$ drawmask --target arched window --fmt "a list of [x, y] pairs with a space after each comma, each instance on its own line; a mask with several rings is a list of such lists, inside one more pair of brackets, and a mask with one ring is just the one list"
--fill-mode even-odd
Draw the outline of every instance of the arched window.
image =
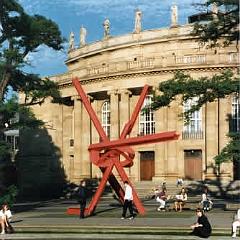
[[[140, 113], [139, 126], [139, 134], [142, 135], [152, 134], [155, 133], [155, 120], [154, 113], [149, 107], [149, 110], [145, 111]], [[153, 96], [149, 95], [145, 98], [144, 102], [143, 107], [144, 108], [151, 105]]]
[[102, 118], [102, 126], [107, 136], [110, 137], [110, 125], [111, 127], [110, 118], [110, 103], [109, 101], [105, 101], [102, 106], [101, 112]]
[[239, 132], [240, 130], [240, 94], [233, 96], [232, 101], [232, 131]]

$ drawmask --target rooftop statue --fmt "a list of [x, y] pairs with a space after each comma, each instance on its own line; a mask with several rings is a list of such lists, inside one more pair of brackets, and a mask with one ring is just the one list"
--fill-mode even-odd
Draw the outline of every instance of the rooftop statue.
[[104, 38], [108, 38], [110, 34], [110, 22], [108, 18], [106, 18], [103, 23], [104, 31]]
[[86, 46], [86, 38], [87, 32], [86, 28], [85, 28], [82, 26], [81, 25], [80, 32], [80, 47], [84, 46], [85, 44]]
[[134, 33], [140, 33], [141, 31], [141, 24], [142, 12], [138, 9], [136, 9], [135, 16], [135, 22]]
[[72, 32], [70, 33], [69, 42], [69, 51], [73, 50], [75, 48], [74, 37], [74, 33]]
[[178, 8], [176, 4], [174, 4], [171, 8], [171, 26], [175, 26], [178, 25]]
[[212, 8], [213, 18], [215, 21], [218, 17], [217, 15], [218, 13], [218, 7], [216, 3], [215, 2], [212, 4]]

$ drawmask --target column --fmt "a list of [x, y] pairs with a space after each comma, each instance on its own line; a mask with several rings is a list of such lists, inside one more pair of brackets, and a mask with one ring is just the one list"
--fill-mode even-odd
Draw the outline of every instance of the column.
[[[219, 152], [226, 146], [229, 141], [229, 139], [227, 136], [227, 135], [229, 131], [229, 122], [227, 119], [228, 114], [231, 113], [232, 109], [231, 108], [231, 97], [227, 97], [229, 98], [219, 99], [219, 122], [218, 126], [219, 136]], [[222, 164], [221, 163], [220, 171], [222, 180], [227, 181], [229, 182], [233, 177], [233, 163], [231, 162], [227, 162]]]
[[206, 173], [205, 177], [211, 179], [216, 177], [216, 173], [214, 157], [218, 154], [218, 118], [217, 113], [218, 115], [217, 103], [213, 102], [214, 103], [208, 103], [205, 108], [205, 155]]
[[120, 133], [121, 133], [125, 125], [129, 120], [130, 116], [130, 110], [129, 105], [130, 105], [129, 101], [129, 97], [131, 93], [130, 91], [126, 89], [123, 89], [119, 91], [121, 95], [120, 112], [120, 120], [119, 118], [120, 124]]
[[108, 90], [108, 95], [110, 95], [110, 108], [111, 113], [110, 115], [111, 117], [110, 122], [111, 120], [111, 125], [110, 136], [111, 140], [115, 140], [119, 138], [119, 100], [118, 91], [116, 90], [110, 90], [109, 92]]
[[73, 162], [74, 160], [73, 167], [73, 178], [76, 183], [79, 183], [80, 179], [81, 179], [82, 171], [81, 144], [81, 140], [82, 130], [81, 126], [82, 122], [82, 103], [79, 96], [75, 96], [71, 98], [74, 102], [73, 119], [73, 129], [74, 149], [74, 157]]
[[[160, 181], [165, 181], [165, 171], [166, 151], [165, 153], [166, 144], [165, 142], [161, 142], [157, 144], [156, 143], [155, 152], [155, 176], [153, 177], [153, 181], [159, 182]], [[166, 117], [166, 113], [167, 109], [166, 108], [162, 108], [154, 112], [155, 116], [155, 125], [156, 133], [158, 133], [166, 131], [166, 123], [165, 119]]]
[[[175, 181], [178, 175], [178, 165], [179, 163], [177, 157], [177, 145], [176, 141], [170, 141], [166, 143], [167, 147], [166, 146], [167, 153], [167, 157], [166, 170], [167, 168], [166, 176], [171, 182], [171, 180]], [[177, 130], [178, 112], [178, 107], [176, 102], [172, 102], [171, 107], [167, 109], [167, 131], [173, 131]]]
[[[131, 179], [135, 180], [136, 181], [140, 181], [140, 155], [138, 151], [138, 148], [140, 147], [135, 146], [137, 147], [133, 147], [135, 152], [135, 157], [133, 160], [134, 163], [130, 170], [131, 174]], [[137, 96], [133, 95], [129, 100], [130, 100], [130, 107], [129, 105], [130, 112], [130, 116], [131, 116], [134, 110], [138, 100], [139, 96]], [[139, 123], [139, 118], [138, 118], [132, 130], [130, 135], [131, 137], [135, 137], [138, 135]]]
[[[119, 125], [120, 135], [126, 123], [129, 121], [130, 117], [130, 110], [129, 105], [130, 107], [129, 98], [129, 97], [131, 93], [129, 90], [125, 89], [118, 90], [121, 95], [121, 100], [119, 108]], [[132, 168], [125, 168], [125, 170], [130, 178], [131, 180], [133, 174], [132, 173]], [[122, 158], [121, 160], [123, 160]]]
[[70, 146], [70, 139], [73, 139], [73, 116], [74, 118], [73, 111], [73, 106], [70, 106], [62, 105], [62, 144], [63, 142], [62, 151], [62, 155], [64, 162], [64, 167], [66, 174], [68, 180], [72, 181], [73, 179], [74, 174], [73, 173], [74, 165], [73, 167], [74, 160], [73, 155], [74, 155], [73, 151], [73, 147]]
[[[90, 137], [91, 139], [91, 133], [90, 124], [91, 124], [89, 115], [85, 108], [83, 106], [82, 113], [82, 122], [81, 126], [82, 130], [81, 139], [81, 162], [82, 160], [81, 169], [82, 167], [81, 174], [81, 178], [87, 178], [91, 177], [91, 162], [90, 160], [88, 148], [91, 142]], [[89, 95], [88, 98], [90, 102], [92, 99]]]
[[[100, 121], [101, 121], [101, 108], [102, 104], [101, 102], [96, 100], [97, 99], [92, 99], [91, 105], [97, 116]], [[91, 121], [91, 143], [98, 143], [100, 138], [98, 133], [93, 123]], [[102, 175], [102, 173], [100, 169], [95, 165], [90, 162], [92, 171], [92, 176], [93, 178], [97, 178], [99, 179]]]

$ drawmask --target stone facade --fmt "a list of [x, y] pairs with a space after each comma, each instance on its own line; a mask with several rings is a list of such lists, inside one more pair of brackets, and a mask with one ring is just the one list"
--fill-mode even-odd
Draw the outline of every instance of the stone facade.
[[[223, 49], [209, 49], [199, 46], [195, 39], [190, 34], [192, 25], [178, 26], [168, 28], [135, 32], [120, 36], [106, 38], [94, 43], [71, 49], [68, 53], [67, 65], [68, 71], [64, 74], [51, 77], [53, 81], [57, 82], [64, 98], [69, 101], [69, 105], [59, 105], [47, 102], [40, 106], [33, 107], [36, 116], [45, 122], [54, 143], [61, 151], [61, 161], [64, 167], [66, 176], [69, 180], [78, 183], [82, 178], [101, 177], [99, 169], [90, 163], [88, 149], [89, 144], [99, 142], [99, 137], [71, 82], [72, 77], [78, 77], [88, 97], [101, 122], [102, 106], [105, 101], [110, 101], [110, 139], [117, 139], [124, 125], [130, 117], [134, 109], [142, 88], [146, 84], [151, 85], [153, 93], [157, 89], [160, 82], [171, 79], [176, 70], [182, 70], [194, 77], [211, 76], [226, 69], [237, 71], [238, 57], [235, 46], [230, 46]], [[170, 108], [164, 107], [154, 113], [155, 127], [155, 133], [176, 130], [180, 135], [179, 140], [161, 143], [144, 145], [134, 147], [136, 154], [133, 167], [126, 170], [132, 180], [137, 181], [151, 180], [156, 181], [175, 181], [177, 177], [190, 178], [197, 180], [215, 177], [215, 169], [213, 157], [217, 154], [228, 141], [226, 136], [229, 128], [226, 118], [231, 112], [231, 97], [204, 105], [201, 110], [200, 129], [196, 132], [184, 131], [183, 121], [178, 116], [183, 110], [182, 106], [176, 103], [172, 103]], [[229, 180], [233, 178], [233, 168], [232, 163], [227, 163], [221, 169], [223, 177]], [[130, 137], [139, 135], [139, 119], [138, 118]], [[152, 172], [146, 174], [145, 170]]]

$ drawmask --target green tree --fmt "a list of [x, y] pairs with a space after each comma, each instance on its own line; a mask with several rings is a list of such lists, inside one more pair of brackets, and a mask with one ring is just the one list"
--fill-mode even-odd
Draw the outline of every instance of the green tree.
[[27, 73], [21, 69], [28, 64], [26, 59], [29, 53], [37, 51], [39, 46], [45, 45], [56, 50], [60, 50], [63, 48], [62, 44], [64, 40], [56, 23], [42, 16], [38, 15], [31, 16], [26, 13], [19, 3], [15, 0], [1, 0], [0, 3], [0, 68], [0, 100], [3, 100], [7, 87], [11, 86], [16, 91], [20, 91], [26, 94], [26, 103], [41, 103], [47, 95], [48, 96], [59, 97], [56, 84], [47, 79], [43, 79], [36, 75]]
[[172, 101], [176, 100], [177, 96], [181, 100], [181, 104], [189, 100], [197, 97], [196, 105], [194, 105], [188, 110], [183, 113], [184, 121], [188, 122], [190, 117], [192, 113], [198, 110], [205, 104], [209, 102], [213, 102], [217, 99], [225, 98], [225, 97], [240, 91], [239, 77], [234, 77], [232, 71], [226, 71], [220, 74], [217, 74], [212, 77], [202, 77], [198, 79], [195, 79], [189, 75], [185, 74], [181, 71], [177, 71], [171, 80], [166, 81], [159, 84], [159, 89], [161, 94], [155, 97], [152, 107], [155, 110], [161, 107], [165, 106], [169, 106]]
[[228, 135], [230, 139], [229, 143], [223, 148], [220, 154], [215, 157], [215, 160], [216, 164], [220, 165], [222, 163], [227, 161], [231, 161], [237, 159], [235, 160], [239, 159], [240, 153], [240, 132], [232, 132], [228, 134]]
[[194, 28], [192, 34], [195, 36], [199, 37], [199, 41], [203, 44], [212, 47], [226, 46], [234, 42], [238, 48], [239, 36], [239, 0], [207, 0], [204, 4], [200, 4], [204, 9], [206, 16], [209, 21], [203, 22], [198, 22], [194, 24]]
[[[226, 71], [211, 77], [202, 77], [198, 79], [194, 79], [189, 75], [187, 75], [182, 72], [177, 72], [172, 79], [159, 84], [160, 95], [155, 97], [155, 101], [152, 105], [153, 109], [157, 109], [164, 106], [169, 106], [172, 101], [176, 100], [177, 97], [180, 98], [182, 103], [190, 99], [197, 98], [196, 104], [192, 106], [192, 108], [184, 113], [182, 114], [187, 124], [193, 111], [199, 110], [205, 103], [212, 102], [230, 95], [235, 94], [240, 95], [240, 82], [239, 75], [235, 76], [231, 71]], [[231, 44], [236, 44], [236, 48], [238, 49], [239, 37], [239, 0], [207, 0], [205, 3], [200, 5], [205, 8], [207, 21], [200, 21], [195, 23], [193, 27], [192, 35], [195, 36], [200, 45], [204, 45], [210, 47], [225, 47]], [[240, 155], [239, 151], [235, 151], [237, 146], [239, 146], [239, 140], [234, 133], [229, 133], [230, 143], [223, 149], [219, 155], [215, 157], [216, 164], [220, 165], [223, 161], [240, 161]]]
[[[39, 15], [32, 15], [27, 14], [17, 0], [1, 0], [0, 3], [0, 168], [5, 170], [0, 173], [0, 195], [8, 192], [7, 188], [11, 182], [3, 182], [2, 179], [8, 179], [2, 173], [9, 170], [8, 166], [12, 166], [11, 159], [11, 150], [8, 144], [4, 142], [4, 130], [14, 128], [36, 128], [42, 125], [42, 122], [36, 119], [33, 114], [27, 106], [35, 104], [40, 104], [44, 101], [46, 97], [50, 96], [54, 99], [61, 99], [57, 84], [47, 79], [40, 78], [38, 75], [26, 72], [24, 67], [28, 65], [27, 57], [31, 53], [38, 51], [39, 47], [44, 45], [58, 51], [62, 49], [64, 40], [61, 36], [61, 33], [56, 23], [51, 20]], [[15, 91], [24, 93], [25, 99], [21, 107], [18, 103], [16, 97], [6, 102], [5, 97], [9, 87]], [[16, 116], [16, 112], [19, 116], [19, 121], [12, 122], [12, 118]]]

